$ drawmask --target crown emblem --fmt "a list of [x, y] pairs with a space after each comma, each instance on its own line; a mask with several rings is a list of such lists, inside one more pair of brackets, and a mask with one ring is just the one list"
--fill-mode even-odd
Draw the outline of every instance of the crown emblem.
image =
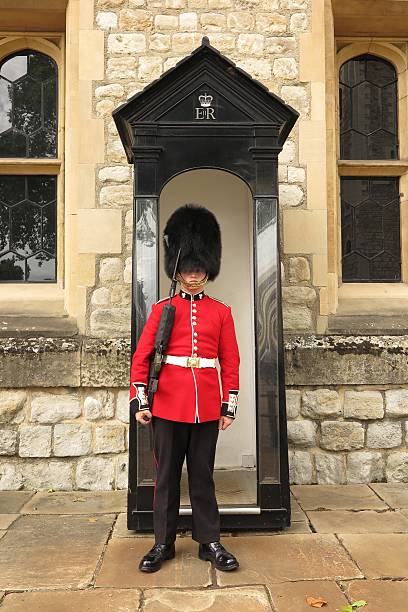
[[198, 97], [201, 107], [207, 107], [211, 106], [211, 103], [213, 99], [213, 96], [206, 93], [202, 95], [201, 95]]

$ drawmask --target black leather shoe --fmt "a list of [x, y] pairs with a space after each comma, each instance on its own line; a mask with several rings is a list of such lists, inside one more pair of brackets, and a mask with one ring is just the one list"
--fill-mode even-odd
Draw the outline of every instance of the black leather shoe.
[[139, 570], [146, 572], [153, 572], [157, 571], [161, 568], [162, 562], [168, 559], [171, 559], [175, 557], [175, 547], [174, 543], [172, 544], [155, 544], [141, 560], [139, 564]]
[[217, 569], [224, 571], [229, 571], [237, 569], [239, 566], [239, 562], [232, 554], [227, 551], [219, 541], [206, 544], [199, 544], [199, 558], [202, 560], [211, 561]]

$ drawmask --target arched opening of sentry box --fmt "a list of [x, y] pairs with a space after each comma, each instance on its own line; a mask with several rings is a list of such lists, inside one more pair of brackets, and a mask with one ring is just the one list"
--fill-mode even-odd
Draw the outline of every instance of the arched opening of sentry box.
[[[256, 504], [257, 498], [256, 449], [255, 354], [254, 311], [253, 238], [253, 199], [249, 188], [243, 180], [228, 172], [212, 169], [198, 169], [182, 173], [171, 179], [164, 187], [160, 195], [159, 208], [159, 227], [163, 228], [168, 218], [176, 208], [184, 203], [193, 202], [205, 206], [215, 214], [221, 228], [222, 242], [222, 261], [220, 274], [214, 282], [208, 284], [205, 289], [206, 293], [223, 301], [231, 306], [234, 318], [241, 359], [240, 374], [240, 408], [238, 416], [232, 427], [219, 435], [214, 473], [218, 500], [220, 505], [237, 504], [243, 505]], [[164, 271], [162, 244], [159, 243], [159, 294], [161, 299], [168, 295], [169, 281]], [[185, 471], [183, 471], [182, 488], [182, 506], [189, 506]]]

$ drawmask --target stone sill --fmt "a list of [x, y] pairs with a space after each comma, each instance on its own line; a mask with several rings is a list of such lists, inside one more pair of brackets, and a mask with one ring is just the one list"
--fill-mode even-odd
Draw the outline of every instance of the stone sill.
[[[76, 335], [63, 337], [38, 337], [34, 336], [0, 338], [0, 388], [57, 387], [126, 388], [129, 383], [130, 357], [130, 338], [99, 338]], [[326, 387], [344, 385], [407, 385], [408, 335], [394, 335], [383, 336], [355, 335], [313, 335], [285, 337], [285, 370], [287, 386], [322, 386]]]
[[76, 319], [68, 316], [34, 316], [12, 315], [4, 315], [0, 314], [0, 338], [21, 337], [27, 337], [31, 336], [38, 337], [70, 337], [78, 335], [78, 328]]

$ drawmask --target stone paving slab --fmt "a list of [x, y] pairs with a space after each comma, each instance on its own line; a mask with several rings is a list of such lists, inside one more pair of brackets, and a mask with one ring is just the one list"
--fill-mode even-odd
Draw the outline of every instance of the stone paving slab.
[[0, 514], [0, 530], [6, 530], [20, 515], [18, 514]]
[[127, 499], [126, 491], [92, 491], [60, 492], [50, 493], [41, 491], [35, 494], [24, 506], [20, 512], [24, 514], [106, 514], [126, 511]]
[[110, 587], [125, 588], [142, 587], [146, 588], [163, 587], [205, 587], [211, 585], [210, 563], [198, 560], [198, 544], [189, 538], [178, 538], [176, 545], [176, 557], [165, 562], [159, 572], [149, 574], [139, 571], [138, 566], [140, 559], [154, 545], [154, 538], [121, 538], [111, 539], [106, 550], [102, 566], [96, 581], [97, 587]]
[[235, 572], [216, 572], [218, 584], [222, 586], [242, 584], [265, 584], [289, 581], [348, 578], [363, 577], [334, 535], [319, 534], [277, 535], [272, 538], [268, 536], [252, 537], [242, 537], [232, 538], [228, 542], [230, 551], [238, 557], [241, 567]]
[[310, 612], [316, 609], [311, 607], [306, 600], [307, 597], [321, 597], [328, 603], [321, 609], [327, 612], [338, 612], [348, 601], [337, 584], [332, 581], [301, 581], [299, 582], [288, 582], [269, 586], [269, 589], [273, 603], [277, 612]]
[[35, 493], [35, 491], [0, 491], [0, 514], [6, 514], [15, 513], [19, 512], [21, 508]]
[[377, 510], [384, 509], [388, 509], [387, 504], [379, 499], [375, 493], [366, 485], [362, 484], [357, 484], [353, 485], [297, 485], [291, 486], [292, 490], [303, 510], [316, 510], [320, 509], [333, 510], [367, 510], [372, 509]]
[[391, 511], [379, 512], [368, 510], [356, 512], [344, 510], [334, 511], [308, 511], [309, 518], [316, 532], [321, 533], [408, 533], [408, 518], [398, 511]]
[[365, 612], [405, 612], [408, 607], [408, 581], [372, 580], [357, 580], [359, 581], [345, 582], [341, 584], [352, 601], [361, 600], [366, 600], [368, 605], [359, 609]]
[[0, 590], [34, 589], [43, 587], [54, 588], [82, 588], [89, 585], [109, 534], [114, 520], [114, 515], [84, 516], [37, 516], [27, 515], [22, 517], [11, 526], [4, 537], [0, 541]]
[[135, 612], [139, 609], [140, 601], [140, 591], [136, 589], [132, 590], [110, 589], [91, 589], [82, 591], [56, 591], [21, 593], [9, 593], [5, 598], [1, 607], [2, 612], [94, 612], [98, 611], [105, 612]]
[[291, 518], [292, 522], [303, 521], [301, 520], [306, 520], [306, 516], [304, 511], [302, 509], [293, 495], [290, 496], [291, 512]]
[[240, 588], [210, 589], [190, 591], [186, 590], [180, 591], [164, 589], [154, 589], [145, 591], [144, 595], [145, 599], [145, 603], [142, 609], [145, 612], [191, 611], [204, 611], [221, 612], [232, 611], [243, 609], [247, 612], [272, 612], [265, 587], [242, 587]]
[[370, 486], [382, 499], [393, 508], [404, 508], [408, 509], [408, 484], [375, 483], [370, 484]]
[[408, 534], [366, 534], [362, 535], [354, 534], [340, 534], [339, 536], [344, 545], [356, 563], [367, 578], [380, 578], [384, 577], [405, 578], [408, 576]]

